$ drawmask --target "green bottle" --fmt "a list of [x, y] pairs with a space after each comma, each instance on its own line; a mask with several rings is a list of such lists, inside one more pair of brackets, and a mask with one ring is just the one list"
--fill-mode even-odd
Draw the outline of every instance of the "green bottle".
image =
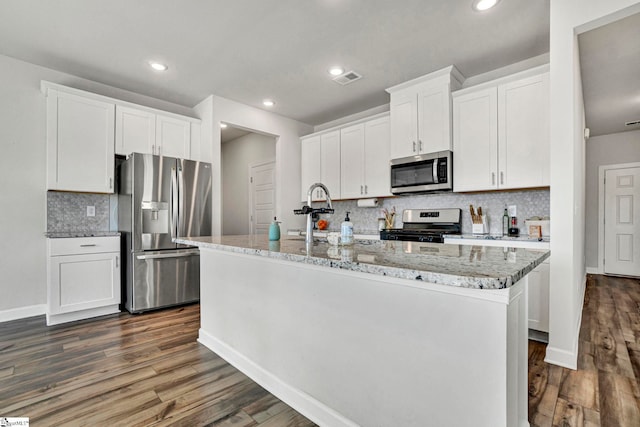
[[509, 222], [509, 217], [507, 208], [505, 208], [504, 211], [504, 213], [502, 221], [502, 235], [504, 236], [508, 235], [509, 226], [510, 220]]
[[280, 240], [280, 230], [279, 223], [276, 219], [276, 217], [274, 217], [274, 221], [270, 224], [269, 231], [269, 240], [272, 241], [276, 241]]

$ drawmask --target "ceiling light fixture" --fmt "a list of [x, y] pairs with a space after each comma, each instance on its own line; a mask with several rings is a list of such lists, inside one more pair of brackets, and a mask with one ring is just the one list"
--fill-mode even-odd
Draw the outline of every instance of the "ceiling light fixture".
[[263, 99], [263, 105], [267, 107], [271, 107], [275, 105], [275, 103], [274, 101], [269, 99], [265, 99], [264, 101]]
[[220, 123], [220, 128], [225, 129], [223, 128], [227, 128], [228, 125], [225, 123]]
[[500, 0], [474, 0], [472, 7], [475, 11], [485, 11], [495, 6]]
[[343, 74], [344, 72], [344, 68], [339, 66], [334, 66], [329, 69], [329, 73], [333, 76], [338, 76]]
[[168, 66], [164, 64], [157, 62], [150, 62], [150, 67], [157, 71], [166, 71], [168, 68]]

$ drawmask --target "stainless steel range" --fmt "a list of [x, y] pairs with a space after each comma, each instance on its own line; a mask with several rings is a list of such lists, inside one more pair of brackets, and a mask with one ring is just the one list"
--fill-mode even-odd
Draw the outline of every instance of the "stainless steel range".
[[447, 234], [461, 234], [461, 209], [455, 208], [450, 208], [446, 209], [410, 209], [404, 210], [402, 216], [403, 228], [380, 230], [380, 240], [394, 240], [424, 242], [439, 243], [444, 243], [444, 236]]

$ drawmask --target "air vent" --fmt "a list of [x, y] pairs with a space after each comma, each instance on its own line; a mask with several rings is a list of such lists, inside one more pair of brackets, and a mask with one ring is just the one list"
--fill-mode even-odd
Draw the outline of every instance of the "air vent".
[[358, 80], [362, 78], [362, 75], [359, 74], [353, 71], [350, 71], [334, 78], [333, 77], [333, 81], [337, 83], [342, 85], [346, 85]]
[[632, 126], [640, 124], [640, 120], [636, 120], [634, 121], [630, 121], [625, 123], [626, 126]]

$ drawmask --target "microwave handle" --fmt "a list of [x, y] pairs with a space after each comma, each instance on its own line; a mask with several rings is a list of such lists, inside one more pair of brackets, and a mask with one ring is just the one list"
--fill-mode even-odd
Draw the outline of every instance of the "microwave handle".
[[438, 160], [436, 157], [433, 161], [432, 172], [433, 178], [433, 182], [437, 184], [438, 182], [439, 184], [438, 175]]

